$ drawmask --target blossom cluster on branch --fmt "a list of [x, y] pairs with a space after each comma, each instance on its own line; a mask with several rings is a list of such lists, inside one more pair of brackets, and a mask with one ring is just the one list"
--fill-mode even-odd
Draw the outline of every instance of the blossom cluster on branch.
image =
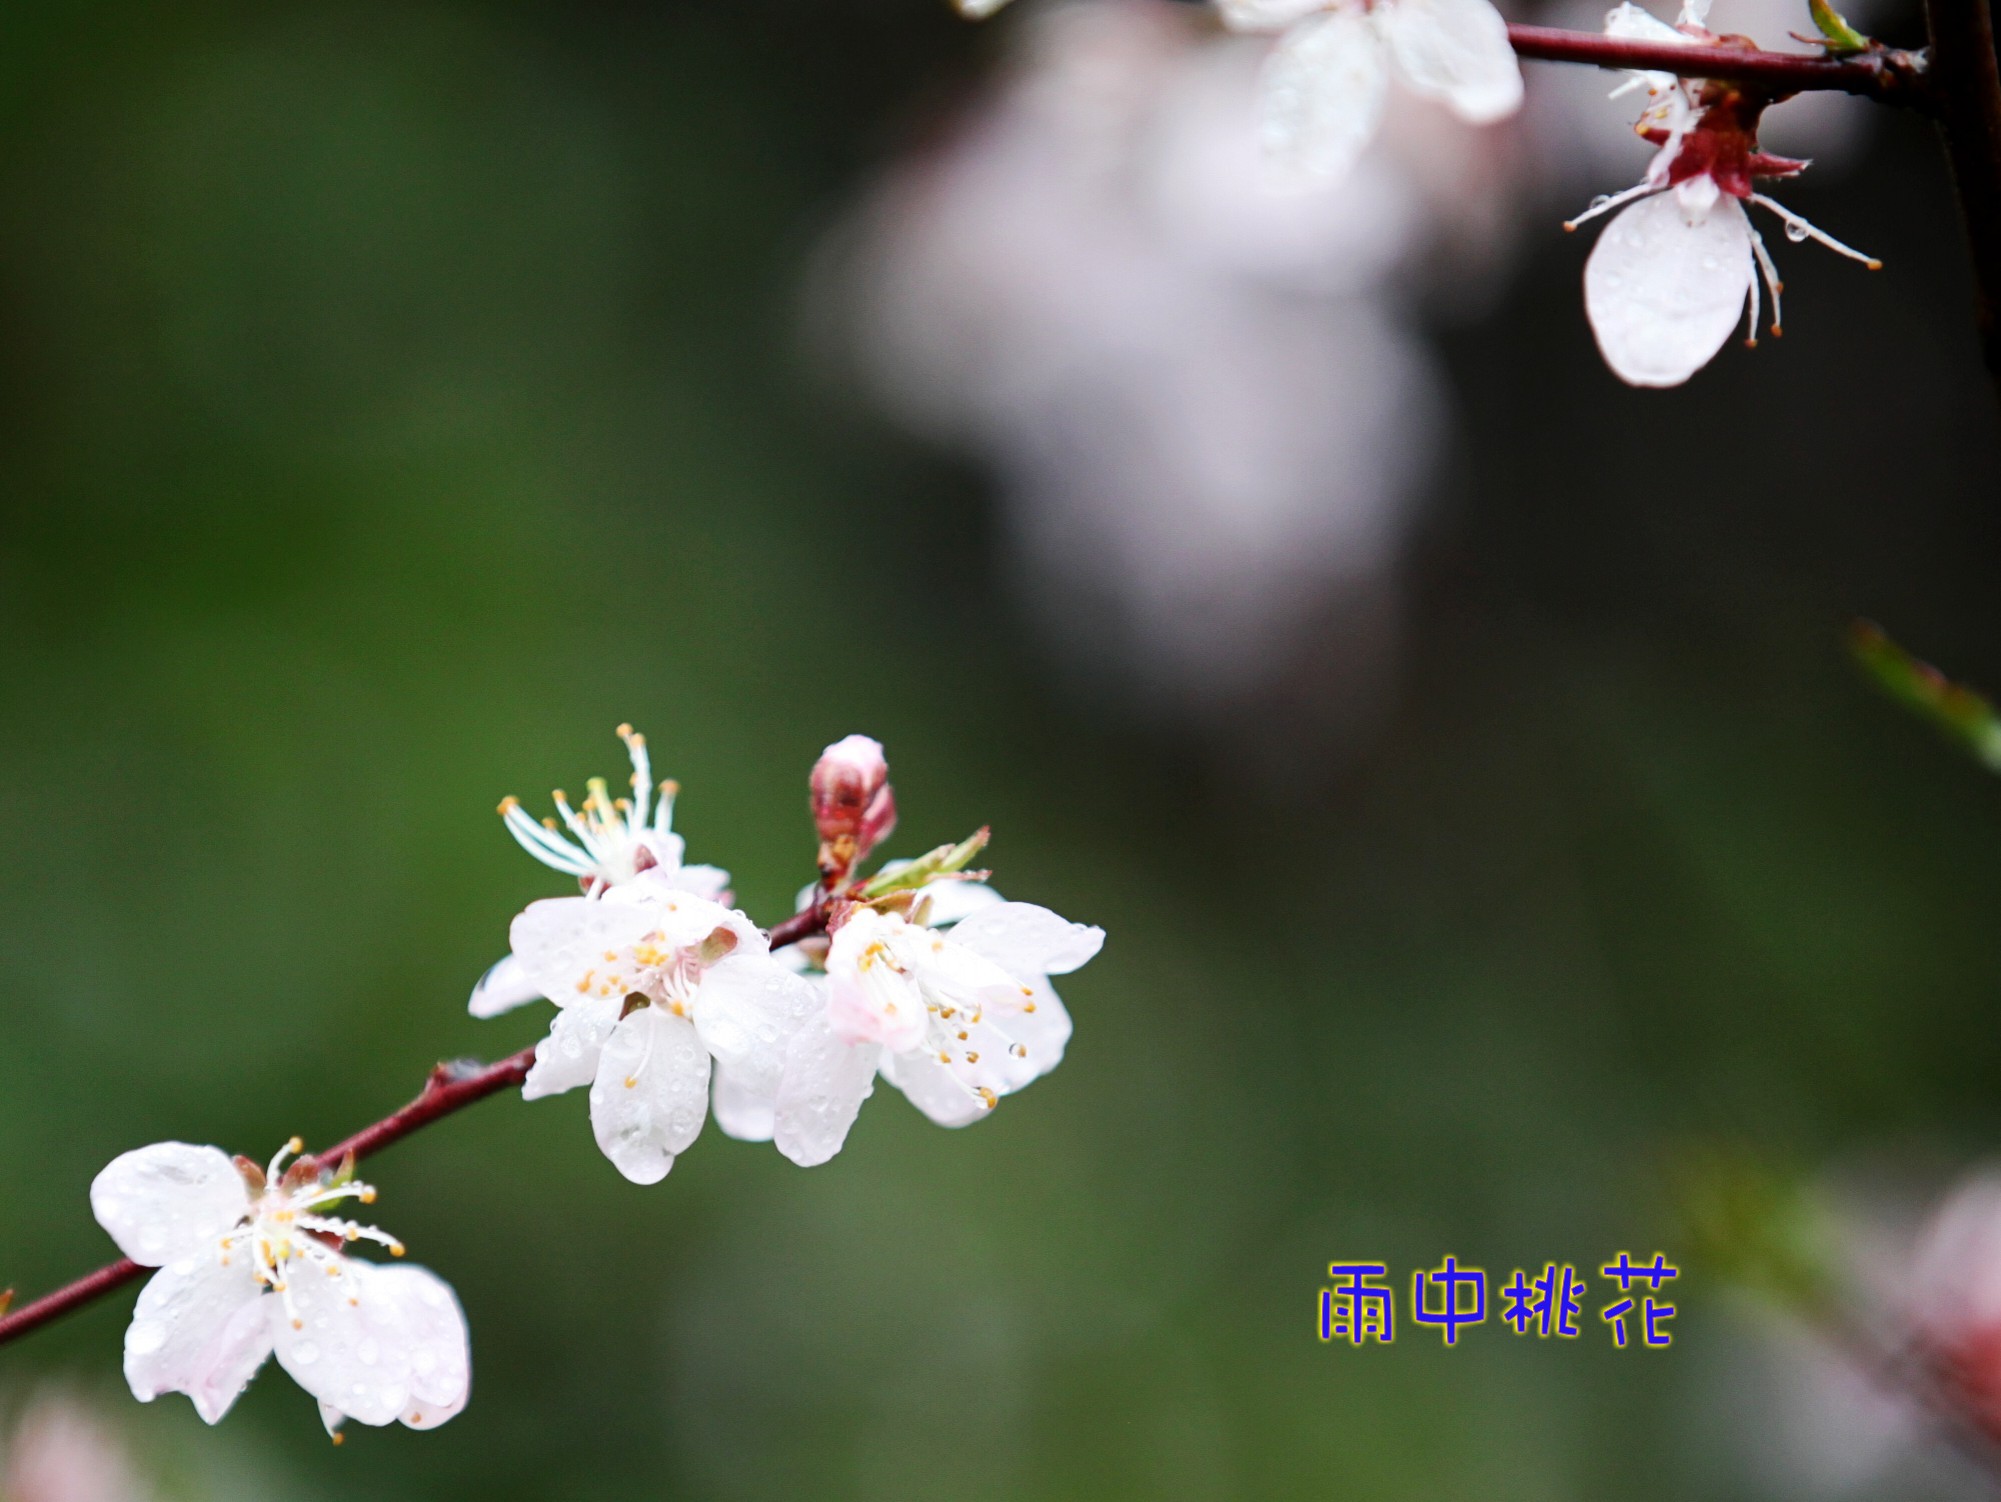
[[1060, 1063], [1072, 1023], [1049, 978], [1075, 970], [1098, 953], [1104, 933], [1032, 904], [1004, 901], [971, 866], [989, 833], [861, 872], [896, 824], [896, 803], [881, 745], [857, 734], [827, 747], [809, 778], [820, 869], [794, 916], [767, 933], [733, 905], [726, 871], [689, 862], [671, 821], [676, 784], [654, 785], [645, 738], [621, 725], [632, 768], [628, 795], [593, 777], [580, 805], [555, 792], [556, 817], [536, 821], [511, 797], [499, 809], [514, 839], [541, 863], [577, 880], [580, 893], [534, 901], [512, 922], [510, 951], [473, 989], [468, 1008], [484, 1019], [542, 1000], [557, 1010], [530, 1063], [489, 1066], [467, 1083], [443, 1067], [417, 1103], [319, 1158], [294, 1137], [265, 1167], [214, 1147], [167, 1141], [120, 1155], [92, 1183], [91, 1208], [127, 1259], [0, 1324], [1, 1340], [152, 1269], [125, 1336], [124, 1372], [135, 1398], [182, 1391], [207, 1423], [217, 1423], [271, 1355], [312, 1396], [337, 1443], [344, 1422], [430, 1429], [456, 1415], [468, 1400], [471, 1365], [467, 1320], [450, 1286], [432, 1271], [351, 1257], [353, 1244], [371, 1241], [400, 1259], [403, 1243], [340, 1212], [351, 1203], [372, 1204], [377, 1191], [356, 1177], [356, 1157], [516, 1080], [529, 1101], [586, 1087], [596, 1144], [628, 1181], [658, 1183], [713, 1115], [728, 1136], [768, 1142], [799, 1166], [821, 1165], [838, 1153], [879, 1076], [941, 1126], [969, 1125]]

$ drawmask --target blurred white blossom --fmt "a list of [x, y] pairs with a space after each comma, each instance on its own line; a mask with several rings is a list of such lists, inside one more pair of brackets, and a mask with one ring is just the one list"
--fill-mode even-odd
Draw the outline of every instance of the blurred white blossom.
[[1022, 588], [1070, 660], [1114, 680], [1129, 698], [1234, 726], [1236, 706], [1283, 683], [1335, 604], [1358, 605], [1363, 618], [1327, 650], [1358, 688], [1376, 683], [1393, 638], [1394, 574], [1414, 495], [1431, 473], [1443, 434], [1436, 367], [1405, 306], [1430, 279], [1477, 285], [1508, 241], [1506, 132], [1473, 129], [1392, 89], [1385, 130], [1344, 179], [1295, 193], [1272, 194], [1262, 167], [1254, 100], [1265, 44], [1221, 32], [1201, 10], [1127, 0], [1078, 0], [1023, 16], [1017, 53], [947, 139], [891, 171], [835, 245], [829, 288], [872, 389], [898, 417], [936, 441], [977, 455], [997, 471]]
[[1381, 125], [1392, 77], [1418, 96], [1442, 102], [1468, 124], [1489, 125], [1517, 111], [1523, 99], [1523, 79], [1501, 14], [1485, 0], [1217, 0], [1225, 23], [1240, 31], [1283, 33], [1264, 69], [1259, 91], [1262, 141], [1277, 185], [1337, 178], [1350, 171]]
[[121, 1433], [89, 1405], [75, 1396], [53, 1392], [37, 1396], [13, 1421], [0, 1451], [0, 1497], [7, 1502], [151, 1502], [157, 1492], [143, 1481], [131, 1462]]

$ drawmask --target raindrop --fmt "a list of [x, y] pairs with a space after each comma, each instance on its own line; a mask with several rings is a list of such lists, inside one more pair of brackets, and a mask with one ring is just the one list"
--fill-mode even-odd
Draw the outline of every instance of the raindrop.
[[155, 1321], [144, 1321], [133, 1324], [128, 1331], [126, 1344], [128, 1352], [135, 1355], [147, 1355], [157, 1351], [166, 1343], [168, 1332], [165, 1324]]
[[1789, 220], [1785, 225], [1785, 234], [1788, 240], [1794, 243], [1804, 242], [1808, 237], [1808, 231], [1802, 224]]
[[309, 1340], [298, 1343], [292, 1353], [294, 1362], [300, 1365], [311, 1365], [319, 1359], [321, 1348], [314, 1342]]

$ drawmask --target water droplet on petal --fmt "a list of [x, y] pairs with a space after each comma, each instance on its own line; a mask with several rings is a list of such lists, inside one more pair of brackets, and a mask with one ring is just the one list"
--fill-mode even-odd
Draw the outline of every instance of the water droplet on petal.
[[1800, 243], [1808, 239], [1808, 232], [1804, 226], [1796, 222], [1787, 221], [1784, 232], [1788, 240], [1794, 243]]
[[165, 1344], [168, 1334], [166, 1325], [157, 1321], [136, 1322], [128, 1332], [126, 1343], [127, 1351], [136, 1355], [146, 1355], [157, 1351]]
[[314, 1342], [309, 1340], [297, 1343], [292, 1352], [293, 1361], [300, 1365], [310, 1365], [318, 1361], [320, 1354], [320, 1347]]

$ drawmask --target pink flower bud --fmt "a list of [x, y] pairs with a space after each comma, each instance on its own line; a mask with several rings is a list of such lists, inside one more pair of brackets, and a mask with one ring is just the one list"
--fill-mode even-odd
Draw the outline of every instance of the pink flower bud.
[[810, 781], [812, 814], [824, 848], [842, 870], [860, 860], [893, 831], [896, 821], [894, 794], [888, 780], [887, 763], [880, 743], [864, 735], [851, 735], [827, 747], [814, 767]]

